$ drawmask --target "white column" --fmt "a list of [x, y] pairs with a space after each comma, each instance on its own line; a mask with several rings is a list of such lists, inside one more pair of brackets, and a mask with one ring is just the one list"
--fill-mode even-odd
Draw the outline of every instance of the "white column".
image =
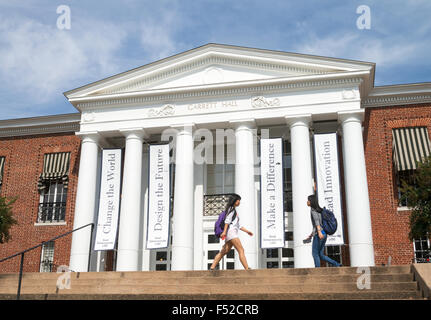
[[146, 250], [147, 229], [148, 219], [148, 203], [149, 197], [148, 199], [149, 188], [148, 181], [149, 159], [149, 150], [148, 145], [144, 145], [143, 155], [142, 180], [141, 208], [143, 218], [143, 222], [141, 225], [141, 239], [140, 250], [142, 250], [141, 265], [142, 263], [141, 270], [144, 271], [150, 271], [150, 254], [151, 250]]
[[188, 124], [184, 125], [171, 127], [178, 130], [176, 137], [175, 158], [175, 174], [173, 218], [172, 233], [173, 238], [172, 243], [172, 251], [171, 270], [193, 270], [194, 264], [194, 194], [194, 174], [193, 151], [194, 144], [193, 139], [193, 124]]
[[[88, 224], [95, 222], [96, 193], [98, 166], [98, 157], [99, 149], [98, 144], [99, 136], [95, 133], [93, 134], [83, 135], [82, 138], [78, 181], [73, 228], [76, 229]], [[90, 244], [92, 236], [92, 227], [87, 227], [72, 233], [72, 239], [70, 261], [70, 269], [76, 272], [84, 272], [88, 271], [88, 267], [90, 251]]]
[[[240, 230], [240, 238], [249, 267], [254, 269], [258, 269], [258, 242], [259, 236], [257, 230], [257, 213], [255, 209], [256, 199], [255, 188], [254, 165], [254, 147], [253, 130], [255, 127], [255, 121], [252, 119], [248, 120], [230, 121], [235, 130], [235, 148], [236, 152], [235, 169], [235, 193], [241, 196], [241, 200], [240, 205], [237, 210], [242, 225], [253, 233], [252, 237]], [[244, 269], [239, 260], [238, 256], [236, 256], [235, 263], [235, 269]]]
[[310, 268], [314, 267], [314, 261], [312, 257], [312, 243], [304, 244], [303, 239], [307, 238], [312, 231], [312, 226], [310, 214], [310, 209], [307, 205], [307, 200], [308, 196], [314, 193], [312, 183], [312, 169], [309, 126], [311, 119], [311, 115], [307, 114], [305, 115], [289, 116], [285, 118], [290, 128], [292, 164], [292, 185], [293, 207], [293, 227], [294, 249], [294, 268]]
[[122, 131], [126, 138], [126, 142], [122, 191], [118, 242], [117, 263], [117, 271], [137, 271], [139, 266], [139, 252], [141, 215], [142, 159], [143, 139], [144, 131], [138, 130]]
[[366, 171], [364, 150], [362, 128], [362, 123], [364, 110], [347, 112], [338, 112], [338, 118], [342, 126], [344, 171], [346, 196], [349, 245], [351, 266], [374, 266], [374, 255], [368, 187]]

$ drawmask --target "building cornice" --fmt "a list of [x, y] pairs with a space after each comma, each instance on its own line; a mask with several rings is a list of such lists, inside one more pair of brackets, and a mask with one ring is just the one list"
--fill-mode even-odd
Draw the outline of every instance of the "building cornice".
[[0, 120], [0, 137], [11, 137], [32, 135], [49, 134], [73, 132], [79, 131], [80, 127], [81, 113], [74, 113], [72, 114], [64, 114], [49, 116], [4, 120]]
[[246, 81], [208, 85], [153, 90], [106, 95], [77, 98], [71, 98], [70, 101], [79, 111], [87, 111], [104, 108], [123, 106], [151, 104], [155, 102], [179, 101], [222, 96], [255, 95], [263, 92], [267, 93], [284, 91], [296, 91], [313, 88], [320, 88], [354, 86], [359, 86], [363, 82], [363, 78], [368, 76], [368, 71], [357, 71], [355, 72], [343, 72], [332, 74], [279, 78], [274, 79]]
[[375, 87], [368, 96], [363, 100], [362, 105], [367, 108], [374, 107], [380, 107], [411, 104], [431, 103], [431, 83], [418, 83], [416, 84], [409, 84]]

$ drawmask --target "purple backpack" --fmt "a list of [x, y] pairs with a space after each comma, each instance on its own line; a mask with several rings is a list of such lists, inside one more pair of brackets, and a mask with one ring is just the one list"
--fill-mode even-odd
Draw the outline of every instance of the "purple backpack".
[[[214, 232], [217, 237], [220, 237], [224, 230], [225, 224], [226, 215], [226, 211], [224, 211], [220, 213], [218, 218], [216, 222], [215, 221]], [[236, 218], [236, 212], [235, 210], [232, 221]]]

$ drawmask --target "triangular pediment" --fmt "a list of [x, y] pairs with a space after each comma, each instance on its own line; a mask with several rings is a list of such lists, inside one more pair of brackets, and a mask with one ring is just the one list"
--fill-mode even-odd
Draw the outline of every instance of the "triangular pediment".
[[362, 62], [304, 55], [274, 51], [213, 44], [209, 44], [117, 75], [64, 93], [69, 100], [80, 98], [87, 98], [141, 92], [153, 92], [174, 88], [200, 88], [206, 86], [258, 81], [263, 81], [273, 79], [290, 78], [319, 75], [328, 75], [346, 72], [369, 71], [374, 68], [374, 64]]

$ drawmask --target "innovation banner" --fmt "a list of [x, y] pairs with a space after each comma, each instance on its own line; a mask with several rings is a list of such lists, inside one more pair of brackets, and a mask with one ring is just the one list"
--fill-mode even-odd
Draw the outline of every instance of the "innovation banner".
[[280, 248], [284, 247], [285, 236], [283, 198], [283, 183], [282, 138], [274, 138], [272, 139], [261, 139], [260, 145], [261, 155], [261, 248]]
[[169, 155], [169, 144], [160, 144], [158, 145], [150, 145], [149, 152], [149, 176], [148, 211], [147, 237], [146, 246], [147, 249], [154, 249], [167, 248], [169, 244], [170, 208], [170, 178]]
[[121, 173], [122, 151], [121, 149], [104, 149], [102, 155], [102, 169], [101, 176], [99, 204], [98, 219], [94, 249], [95, 251], [104, 250], [114, 250], [117, 234], [118, 222], [120, 203]]
[[316, 171], [316, 180], [319, 205], [333, 211], [338, 223], [337, 231], [332, 235], [328, 236], [326, 244], [329, 245], [343, 245], [344, 241], [342, 217], [342, 212], [340, 186], [338, 153], [337, 142], [337, 137], [336, 133], [332, 133], [328, 134], [314, 134], [314, 148]]

